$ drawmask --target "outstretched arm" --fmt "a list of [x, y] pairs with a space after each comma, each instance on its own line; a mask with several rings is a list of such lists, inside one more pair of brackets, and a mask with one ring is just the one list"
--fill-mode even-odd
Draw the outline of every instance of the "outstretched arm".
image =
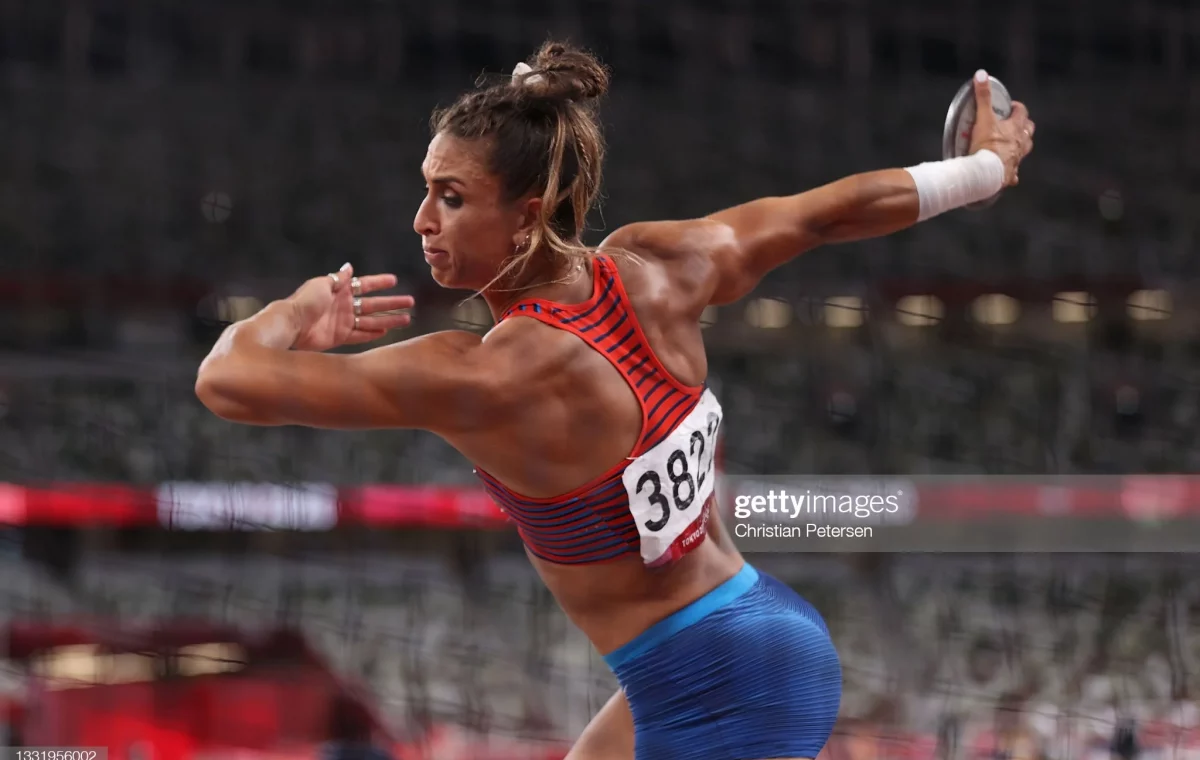
[[709, 304], [722, 305], [738, 300], [751, 292], [766, 274], [800, 254], [823, 245], [884, 236], [909, 227], [919, 221], [920, 197], [913, 176], [905, 169], [891, 169], [854, 175], [798, 195], [760, 199], [712, 214], [699, 223], [709, 238], [704, 252], [714, 265]]
[[865, 239], [890, 234], [954, 208], [989, 197], [1017, 181], [1017, 166], [1032, 148], [1033, 125], [1024, 106], [1014, 102], [1012, 117], [999, 122], [991, 109], [991, 95], [986, 80], [975, 85], [979, 116], [975, 129], [970, 156], [903, 169], [892, 169], [856, 174], [795, 196], [762, 198], [696, 220], [637, 224], [614, 233], [615, 244], [650, 253], [675, 269], [694, 292], [697, 306], [730, 304], [750, 293], [767, 273], [805, 251], [821, 245]]

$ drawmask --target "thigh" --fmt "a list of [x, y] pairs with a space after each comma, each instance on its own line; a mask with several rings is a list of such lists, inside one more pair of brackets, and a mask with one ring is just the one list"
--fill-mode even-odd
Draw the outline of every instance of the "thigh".
[[582, 733], [564, 760], [634, 760], [634, 726], [632, 716], [623, 691], [619, 689], [592, 719]]

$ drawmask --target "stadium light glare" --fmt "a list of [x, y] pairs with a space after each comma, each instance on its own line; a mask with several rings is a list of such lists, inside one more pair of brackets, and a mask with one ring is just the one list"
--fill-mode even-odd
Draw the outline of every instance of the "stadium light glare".
[[1090, 293], [1079, 291], [1066, 291], [1055, 294], [1052, 305], [1052, 313], [1055, 321], [1065, 323], [1082, 323], [1090, 321], [1096, 314], [1098, 309], [1096, 298]]
[[492, 315], [485, 301], [480, 298], [472, 298], [455, 305], [452, 310], [452, 318], [462, 329], [489, 329], [493, 324]]
[[769, 298], [759, 298], [749, 303], [745, 312], [745, 319], [753, 327], [764, 329], [780, 329], [790, 324], [793, 315], [791, 305], [779, 299]]
[[1170, 319], [1172, 309], [1172, 302], [1170, 294], [1163, 290], [1139, 290], [1131, 294], [1127, 301], [1127, 312], [1130, 318], [1136, 321], [1153, 321]]
[[866, 307], [861, 298], [854, 296], [836, 296], [826, 299], [824, 306], [824, 316], [826, 325], [835, 328], [854, 328], [859, 327], [865, 322]]
[[944, 305], [940, 298], [930, 295], [911, 295], [900, 298], [896, 305], [896, 310], [898, 321], [907, 326], [924, 327], [937, 325], [944, 318]]
[[979, 296], [972, 303], [972, 315], [976, 322], [986, 325], [998, 326], [1012, 324], [1018, 320], [1020, 313], [1020, 305], [1017, 300], [1004, 294], [994, 293]]
[[237, 322], [254, 315], [264, 307], [260, 299], [252, 296], [229, 296], [218, 300], [218, 319], [223, 322]]

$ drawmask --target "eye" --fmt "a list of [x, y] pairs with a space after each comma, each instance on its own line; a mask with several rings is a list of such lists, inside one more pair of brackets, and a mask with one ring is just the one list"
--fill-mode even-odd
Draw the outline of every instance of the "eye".
[[442, 200], [449, 208], [458, 208], [462, 206], [462, 199], [456, 195], [450, 194], [446, 194], [442, 196]]

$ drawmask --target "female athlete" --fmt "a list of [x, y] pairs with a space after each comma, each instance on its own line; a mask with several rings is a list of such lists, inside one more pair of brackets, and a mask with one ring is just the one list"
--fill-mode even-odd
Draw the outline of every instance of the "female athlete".
[[289, 297], [228, 328], [199, 369], [196, 393], [213, 413], [238, 423], [336, 428], [414, 428], [438, 434], [475, 464], [483, 485], [516, 524], [533, 564], [572, 621], [583, 630], [614, 671], [621, 688], [586, 729], [568, 758], [751, 760], [815, 758], [831, 732], [840, 702], [841, 670], [825, 625], [813, 608], [785, 586], [744, 562], [713, 515], [713, 457], [722, 411], [705, 382], [707, 367], [699, 320], [704, 307], [731, 303], [750, 293], [767, 273], [814, 246], [887, 234], [1016, 185], [1018, 164], [1031, 151], [1034, 126], [1019, 103], [1008, 121], [995, 120], [986, 83], [976, 86], [980, 117], [969, 157], [853, 176], [795, 196], [760, 199], [698, 219], [636, 223], [616, 230], [594, 250], [579, 239], [600, 184], [603, 147], [593, 105], [608, 87], [608, 72], [591, 55], [550, 42], [502, 82], [481, 86], [435, 114], [423, 173], [428, 190], [414, 220], [432, 276], [442, 287], [481, 291], [497, 322], [484, 337], [465, 331], [439, 332], [355, 354], [321, 353], [338, 345], [366, 343], [408, 323], [412, 298], [377, 294], [397, 284], [392, 274], [355, 277], [351, 266], [310, 280]]

